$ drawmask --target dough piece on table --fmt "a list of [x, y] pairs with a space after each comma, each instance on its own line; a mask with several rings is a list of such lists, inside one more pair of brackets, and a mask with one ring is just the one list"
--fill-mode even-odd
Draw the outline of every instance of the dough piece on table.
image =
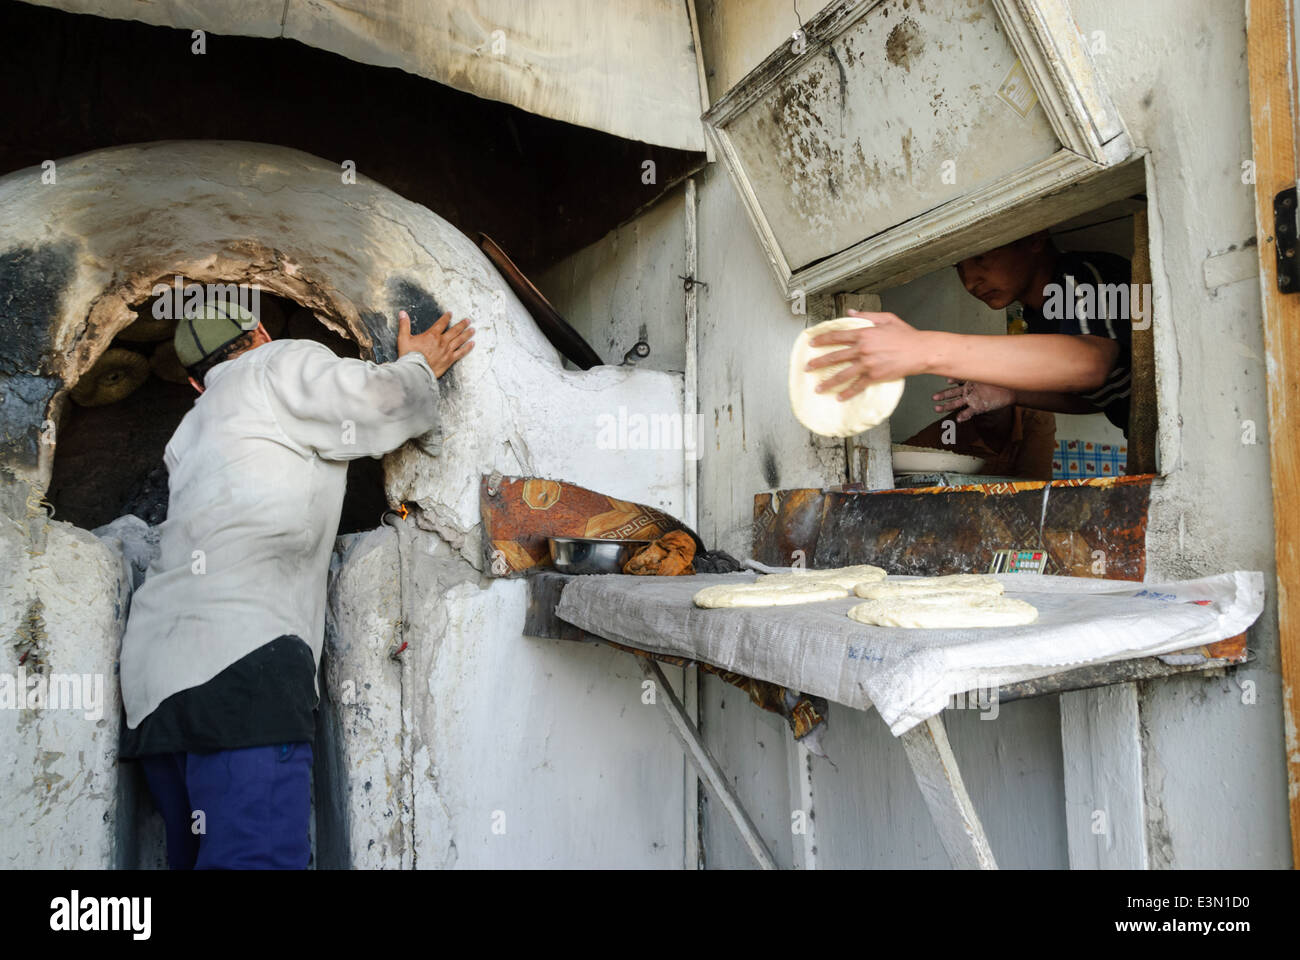
[[1004, 594], [1004, 586], [994, 576], [974, 574], [959, 574], [922, 578], [914, 580], [889, 580], [860, 583], [854, 589], [856, 595], [865, 599], [886, 599], [894, 597], [915, 596], [922, 594], [969, 594], [995, 596]]
[[1030, 604], [1014, 598], [974, 594], [949, 593], [945, 594], [930, 594], [869, 600], [850, 609], [846, 615], [858, 622], [879, 626], [928, 629], [956, 629], [1015, 626], [1033, 623], [1037, 618], [1037, 610]]
[[790, 403], [795, 417], [809, 430], [820, 435], [834, 437], [854, 436], [887, 420], [896, 407], [903, 393], [904, 384], [902, 379], [869, 384], [861, 393], [846, 401], [838, 400], [839, 389], [818, 394], [815, 389], [821, 382], [843, 369], [845, 363], [809, 371], [805, 369], [808, 362], [826, 353], [844, 349], [844, 345], [813, 347], [809, 341], [820, 334], [872, 326], [871, 321], [861, 318], [837, 318], [822, 322], [800, 333], [791, 352], [788, 380]]
[[706, 608], [755, 607], [801, 604], [848, 597], [850, 592], [849, 588], [821, 582], [782, 583], [773, 585], [764, 585], [761, 580], [754, 583], [722, 584], [704, 588], [696, 593], [693, 599], [696, 606]]
[[818, 570], [810, 569], [800, 569], [787, 573], [773, 574], [761, 576], [757, 582], [761, 584], [775, 585], [782, 583], [805, 583], [809, 582], [830, 583], [851, 590], [860, 584], [884, 580], [887, 575], [884, 569], [870, 565], [856, 565]]

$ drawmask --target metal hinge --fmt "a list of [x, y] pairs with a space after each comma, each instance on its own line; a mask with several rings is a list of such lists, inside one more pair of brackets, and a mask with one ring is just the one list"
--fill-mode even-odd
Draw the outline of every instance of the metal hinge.
[[1300, 293], [1300, 258], [1297, 254], [1298, 221], [1297, 216], [1297, 190], [1294, 186], [1277, 194], [1273, 201], [1275, 251], [1277, 267], [1277, 286], [1280, 293]]

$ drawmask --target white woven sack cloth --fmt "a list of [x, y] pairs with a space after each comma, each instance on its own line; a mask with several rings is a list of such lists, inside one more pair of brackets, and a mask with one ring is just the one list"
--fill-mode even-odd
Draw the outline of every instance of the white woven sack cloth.
[[1036, 623], [1019, 627], [936, 630], [873, 627], [846, 617], [857, 597], [778, 608], [696, 609], [691, 598], [705, 586], [753, 581], [753, 573], [683, 577], [578, 576], [565, 586], [556, 613], [562, 619], [592, 633], [643, 650], [691, 658], [862, 710], [874, 705], [896, 737], [943, 709], [954, 694], [987, 689], [1057, 673], [1078, 666], [1163, 654], [1225, 639], [1243, 632], [1261, 615], [1265, 583], [1261, 572], [1239, 571], [1187, 581], [1160, 584], [1028, 574], [997, 575], [1008, 595], [1031, 603], [1039, 612]]

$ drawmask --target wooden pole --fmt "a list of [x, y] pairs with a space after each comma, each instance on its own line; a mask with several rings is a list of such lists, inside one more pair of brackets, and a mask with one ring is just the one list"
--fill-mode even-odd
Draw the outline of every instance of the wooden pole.
[[[685, 292], [685, 366], [683, 382], [683, 439], [691, 438], [690, 448], [685, 451], [683, 519], [689, 527], [698, 531], [698, 465], [703, 443], [698, 414], [698, 287], [692, 283]], [[687, 870], [702, 869], [699, 779], [689, 759], [684, 764], [684, 865]], [[685, 271], [687, 277], [698, 278], [698, 237], [696, 184], [694, 178], [687, 178], [684, 191]], [[682, 668], [683, 707], [688, 718], [698, 726], [700, 719], [699, 705], [700, 673], [698, 666], [693, 663]]]
[[[1156, 454], [1157, 406], [1152, 307], [1151, 298], [1144, 293], [1145, 321], [1132, 330], [1131, 387], [1130, 417], [1128, 436], [1128, 456], [1126, 472], [1131, 475], [1157, 472]], [[1131, 281], [1137, 290], [1151, 290], [1151, 273], [1149, 252], [1148, 213], [1145, 208], [1134, 213], [1134, 245]]]
[[1273, 205], [1276, 194], [1297, 184], [1296, 121], [1293, 105], [1295, 77], [1291, 53], [1293, 27], [1289, 0], [1249, 0], [1247, 7], [1248, 62], [1262, 310], [1265, 341], [1274, 516], [1277, 609], [1293, 863], [1300, 863], [1300, 674], [1300, 515], [1294, 508], [1295, 493], [1300, 486], [1300, 435], [1289, 415], [1300, 410], [1300, 293], [1279, 293]]

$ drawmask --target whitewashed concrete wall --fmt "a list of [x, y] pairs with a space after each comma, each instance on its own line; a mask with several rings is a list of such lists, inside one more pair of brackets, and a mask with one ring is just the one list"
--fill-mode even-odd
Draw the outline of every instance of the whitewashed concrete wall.
[[[1154, 492], [1148, 534], [1149, 580], [1191, 577], [1231, 569], [1262, 569], [1273, 584], [1273, 535], [1268, 447], [1265, 364], [1258, 280], [1251, 278], [1210, 289], [1205, 285], [1205, 261], [1255, 237], [1254, 186], [1242, 183], [1242, 163], [1251, 157], [1244, 4], [1201, 0], [1153, 0], [1139, 5], [1072, 0], [1071, 7], [1084, 36], [1104, 39], [1106, 52], [1093, 55], [1136, 144], [1151, 151], [1152, 270], [1156, 285], [1155, 333], [1161, 374], [1173, 380], [1177, 407], [1162, 424], [1178, 457], [1162, 466], [1169, 476]], [[1260, 659], [1229, 677], [1173, 680], [1145, 685], [1140, 701], [1147, 779], [1148, 830], [1152, 867], [1286, 867], [1289, 857], [1275, 598], [1272, 588], [1265, 612], [1249, 636]], [[1243, 420], [1258, 425], [1259, 444], [1243, 445]]]
[[[331, 588], [326, 654], [330, 716], [338, 720], [331, 771], [316, 781], [318, 851], [322, 867], [349, 864], [364, 868], [681, 868], [683, 848], [683, 755], [668, 736], [657, 707], [641, 703], [641, 674], [632, 658], [610, 648], [522, 636], [526, 585], [521, 581], [486, 581], [438, 537], [412, 527], [399, 565], [397, 533], [385, 528], [340, 539]], [[403, 602], [409, 618], [407, 668], [390, 658]], [[416, 586], [403, 600], [398, 583]]]
[[[48, 521], [39, 507], [29, 517], [0, 520], [0, 636], [5, 654], [0, 678], [0, 728], [0, 868], [112, 868], [128, 855], [118, 844], [122, 806], [119, 802], [117, 744], [122, 700], [114, 666], [125, 622], [130, 583], [120, 554], [88, 532], [65, 523]], [[38, 670], [43, 672], [48, 693], [40, 703], [28, 699]]]
[[[707, 544], [743, 558], [751, 553], [752, 496], [760, 490], [841, 482], [844, 468], [842, 444], [817, 441], [790, 416], [786, 388], [786, 363], [790, 343], [807, 318], [795, 317], [783, 300], [731, 187], [720, 168], [712, 168], [698, 179], [699, 278], [709, 285], [699, 292], [699, 411], [702, 416], [699, 470], [699, 532]], [[659, 315], [661, 327], [649, 326], [651, 341], [673, 337], [667, 328], [684, 324], [683, 294], [677, 277], [681, 254], [673, 242], [682, 235], [683, 205], [678, 191], [635, 221], [551, 269], [542, 289], [574, 325], [586, 333], [599, 330], [603, 317], [634, 308], [614, 285], [599, 285], [600, 296], [581, 295], [584, 264], [605, 264], [612, 256], [620, 265], [601, 269], [627, 275], [636, 270], [674, 296], [661, 310], [652, 304], [647, 316]], [[745, 695], [705, 674], [700, 683], [701, 730], [779, 862], [791, 863], [790, 812], [788, 758], [790, 735], [783, 721], [754, 707]], [[752, 860], [727, 817], [706, 791], [703, 839], [707, 867], [752, 866]]]
[[685, 306], [681, 276], [685, 276], [684, 187], [677, 187], [635, 219], [533, 279], [560, 312], [582, 334], [606, 363], [619, 364], [638, 340], [646, 340], [652, 349], [648, 357], [635, 363], [638, 367], [679, 373], [684, 370]]
[[789, 40], [801, 21], [805, 23], [829, 3], [825, 0], [695, 0], [700, 23], [701, 43], [705, 57], [706, 75], [711, 102], [715, 101], [741, 79], [781, 43]]
[[[740, 557], [749, 555], [753, 492], [778, 485], [822, 484], [823, 472], [806, 433], [789, 415], [783, 378], [775, 386], [764, 379], [768, 368], [762, 356], [775, 328], [801, 326], [784, 305], [738, 204], [732, 203], [729, 185], [710, 172], [699, 192], [700, 250], [699, 278], [709, 284], [699, 292], [701, 356], [700, 379], [701, 444], [699, 533], [710, 547], [725, 549]], [[651, 342], [683, 342], [684, 296], [678, 276], [684, 272], [683, 198], [679, 189], [634, 221], [556, 266], [541, 279], [540, 286], [562, 314], [588, 337], [598, 341], [609, 317], [644, 316]], [[786, 751], [789, 734], [783, 721], [754, 707], [743, 693], [706, 675], [700, 681], [700, 729], [780, 863], [790, 863], [790, 810]], [[705, 790], [702, 839], [707, 867], [751, 866], [753, 862], [727, 816]], [[636, 303], [637, 290], [660, 290], [667, 301]], [[732, 325], [741, 314], [753, 315], [743, 329]], [[768, 436], [769, 430], [780, 431], [782, 440]], [[670, 363], [685, 365], [682, 353]], [[729, 234], [735, 242], [716, 242]], [[606, 277], [627, 278], [611, 284]]]

